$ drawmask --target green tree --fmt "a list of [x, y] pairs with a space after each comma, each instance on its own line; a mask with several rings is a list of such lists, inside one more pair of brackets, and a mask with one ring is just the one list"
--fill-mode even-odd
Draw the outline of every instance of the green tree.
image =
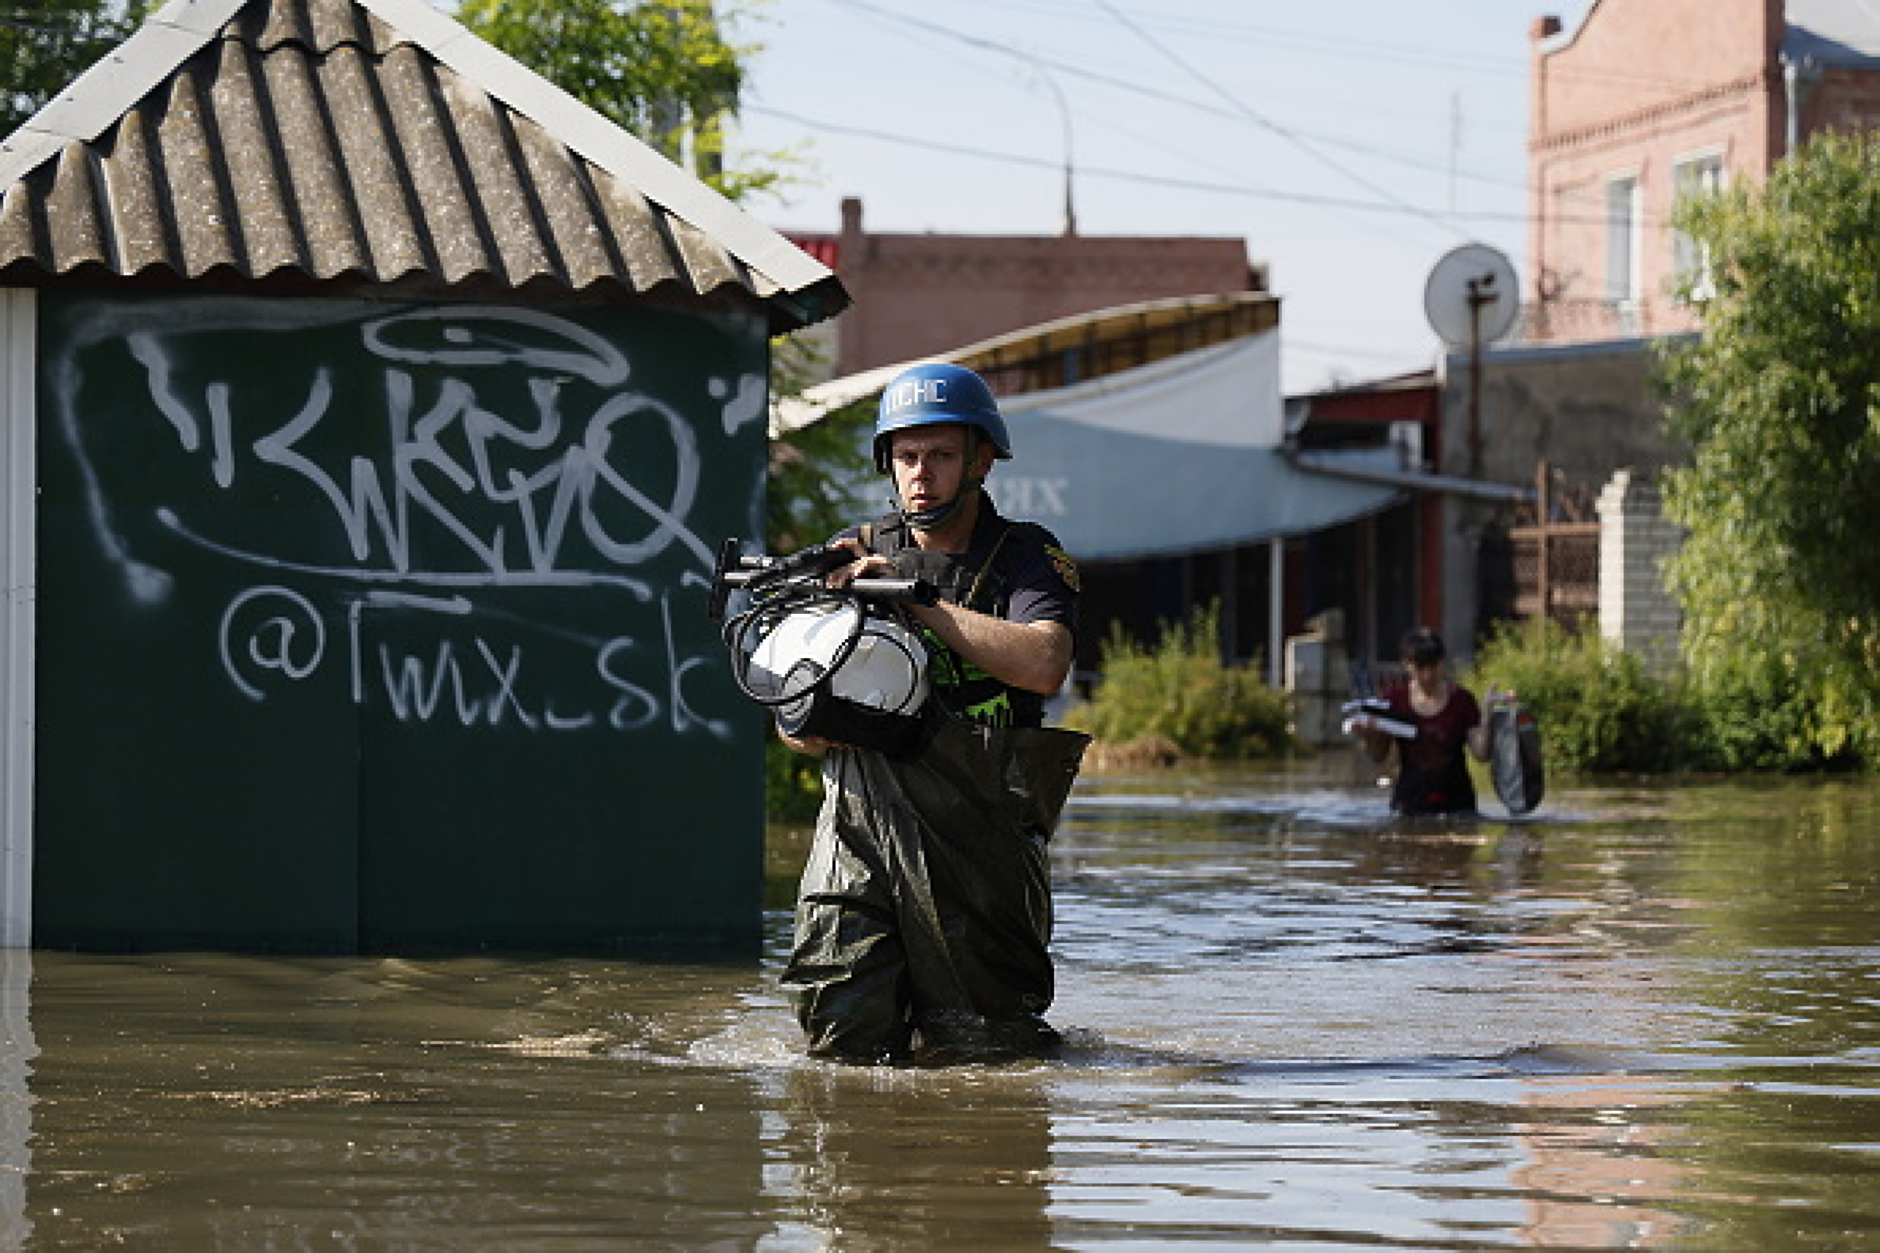
[[[814, 423], [777, 436], [772, 441], [767, 487], [766, 517], [769, 546], [778, 553], [792, 551], [826, 540], [840, 528], [855, 522], [857, 492], [874, 480], [883, 484], [878, 495], [885, 501], [888, 488], [875, 472], [868, 451], [868, 435], [873, 422], [875, 397], [837, 409]], [[784, 339], [773, 344], [772, 388], [779, 395], [791, 395], [799, 388], [801, 375], [792, 373], [792, 354], [802, 341]]]
[[59, 92], [134, 30], [147, 7], [147, 0], [0, 0], [0, 136], [9, 135]]
[[1822, 135], [1781, 164], [1761, 189], [1741, 185], [1682, 208], [1677, 224], [1707, 252], [1714, 293], [1705, 305], [1702, 334], [1666, 349], [1672, 425], [1693, 447], [1693, 462], [1667, 478], [1667, 512], [1689, 535], [1670, 572], [1686, 613], [1683, 652], [1728, 763], [1737, 767], [1880, 761], [1880, 544], [1874, 540], [1874, 509], [1880, 501], [1880, 136]]
[[725, 169], [722, 122], [735, 113], [744, 81], [744, 60], [750, 50], [729, 42], [711, 0], [460, 0], [456, 20], [486, 41], [503, 50], [734, 199], [778, 186], [782, 169], [770, 164], [738, 171]]

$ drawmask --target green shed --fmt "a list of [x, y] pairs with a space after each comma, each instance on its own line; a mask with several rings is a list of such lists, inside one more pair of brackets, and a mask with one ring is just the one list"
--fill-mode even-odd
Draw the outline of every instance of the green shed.
[[600, 116], [417, 0], [175, 0], [0, 147], [0, 552], [7, 583], [0, 647], [0, 944], [97, 949], [225, 948], [339, 952], [485, 948], [553, 951], [756, 945], [761, 926], [763, 717], [736, 696], [704, 599], [719, 539], [761, 540], [770, 339], [839, 313], [849, 298], [828, 269]]

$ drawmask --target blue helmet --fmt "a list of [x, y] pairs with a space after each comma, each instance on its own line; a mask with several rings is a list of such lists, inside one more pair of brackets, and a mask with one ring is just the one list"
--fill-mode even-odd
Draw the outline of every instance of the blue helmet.
[[998, 459], [1012, 458], [1009, 436], [990, 388], [976, 372], [954, 364], [930, 363], [911, 367], [899, 373], [881, 394], [873, 444], [876, 468], [885, 473], [888, 466], [888, 436], [897, 431], [928, 425], [961, 424], [978, 431], [992, 442]]

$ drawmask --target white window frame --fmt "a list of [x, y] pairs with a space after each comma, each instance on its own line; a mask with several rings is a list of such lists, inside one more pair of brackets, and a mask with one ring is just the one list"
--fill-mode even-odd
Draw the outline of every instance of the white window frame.
[[1634, 323], [1643, 287], [1642, 273], [1643, 251], [1643, 183], [1637, 170], [1608, 177], [1605, 186], [1606, 242], [1605, 299], [1628, 329]]
[[[1672, 231], [1672, 251], [1673, 277], [1682, 298], [1692, 302], [1709, 300], [1715, 294], [1711, 256], [1708, 248], [1673, 226]], [[1714, 194], [1724, 188], [1724, 154], [1722, 148], [1711, 148], [1681, 156], [1672, 162], [1673, 210], [1687, 198]]]

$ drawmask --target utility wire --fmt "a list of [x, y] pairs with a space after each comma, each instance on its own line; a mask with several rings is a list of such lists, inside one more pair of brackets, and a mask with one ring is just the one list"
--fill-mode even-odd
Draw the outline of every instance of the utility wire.
[[[1447, 234], [1455, 234], [1454, 215], [1416, 207], [1313, 147], [1320, 145], [1426, 172], [1449, 172], [1448, 166], [1346, 138], [1319, 134], [1283, 125], [1262, 116], [1178, 59], [1184, 72], [1226, 99], [1225, 105], [1138, 81], [1107, 74], [1046, 56], [1026, 53], [1027, 58], [1063, 74], [1153, 100], [1170, 103], [1211, 116], [1253, 122], [1293, 143], [1346, 178], [1356, 181], [1403, 212], [1433, 224]], [[1011, 45], [889, 9], [868, 0], [832, 0], [836, 4], [919, 33], [1010, 56], [1016, 51]], [[1513, 189], [1522, 184], [1461, 169], [1457, 173], [1478, 184]], [[1172, 55], [1126, 17], [1119, 20], [1165, 55]], [[1325, 197], [1321, 203], [1337, 208], [1337, 197]], [[1164, 136], [1157, 143], [1166, 150]]]
[[[1074, 78], [1156, 101], [1174, 104], [1206, 115], [1248, 121], [1248, 109], [1230, 97], [1227, 106], [1136, 80], [1105, 73], [1043, 54], [1026, 54], [1049, 69]], [[850, 9], [926, 34], [1010, 57], [1014, 51], [1012, 45], [893, 10], [867, 0], [831, 0], [839, 7]], [[1263, 124], [1305, 141], [1341, 147], [1368, 157], [1415, 165], [1415, 161], [1392, 151], [1347, 138], [1318, 134], [1298, 128], [1287, 128], [1255, 118]], [[1478, 174], [1471, 177], [1484, 181], [1492, 181]]]
[[[1079, 164], [1078, 175], [1177, 190], [1213, 193], [1312, 206], [1375, 213], [1403, 213], [1405, 208], [1398, 201], [1382, 202], [1282, 190], [1243, 183], [1219, 182], [1145, 174], [1140, 171]], [[1020, 153], [1002, 152], [944, 141], [923, 139], [815, 118], [768, 106], [746, 105], [742, 112], [786, 122], [817, 133], [838, 134], [872, 141], [1027, 168], [1056, 171], [1062, 167], [1054, 160]], [[1444, 217], [1488, 223], [1524, 223], [1530, 220], [1526, 212], [1470, 211], [1438, 216], [1433, 210], [1417, 210], [1419, 218]], [[1606, 225], [1610, 220], [1604, 213], [1586, 216], [1554, 215], [1552, 221], [1582, 225]], [[1654, 219], [1648, 214], [1644, 221], [1650, 226]]]
[[[1387, 201], [1399, 202], [1402, 210], [1452, 233], [1455, 215], [1411, 205], [1312, 147], [1317, 145], [1430, 173], [1449, 173], [1449, 165], [1346, 138], [1284, 125], [1262, 116], [1178, 59], [1181, 68], [1228, 101], [1226, 108], [1194, 97], [1038, 54], [1033, 58], [1050, 69], [1096, 84], [1188, 108], [1212, 116], [1250, 120], [1283, 137], [1348, 178], [1352, 178]], [[1013, 46], [893, 10], [867, 0], [830, 0], [834, 4], [932, 36], [1010, 56]], [[1525, 180], [1516, 181], [1459, 168], [1453, 173], [1480, 185], [1532, 191]], [[1271, 33], [1289, 34], [1296, 39], [1308, 38], [1297, 33], [1243, 24], [1201, 22], [1201, 30], [1243, 32], [1249, 37]], [[1650, 83], [1660, 88], [1690, 86], [1687, 81], [1620, 74], [1574, 75], [1589, 80], [1596, 77], [1616, 82]], [[1165, 55], [1174, 55], [1111, 5], [1099, 0], [1103, 8]], [[1063, 8], [1035, 4], [1022, 6], [1038, 13], [1068, 15]], [[1178, 24], [1183, 20], [1174, 15], [1158, 15], [1158, 25]], [[1383, 47], [1341, 40], [1334, 47]], [[1604, 218], [1582, 220], [1605, 222]]]
[[1202, 72], [1152, 35], [1108, 0], [1098, 0], [1099, 5], [1117, 21], [1180, 69], [1225, 101], [1240, 115], [1282, 138], [1316, 161], [1406, 212], [1426, 220], [1446, 230], [1453, 231], [1453, 225], [1427, 210], [1399, 199], [1395, 194], [1332, 158], [1294, 131], [1264, 116]]
[[[1213, 41], [1257, 45], [1261, 50], [1283, 45], [1350, 64], [1355, 60], [1397, 62], [1527, 79], [1531, 72], [1526, 58], [1488, 59], [1450, 49], [1406, 46], [1400, 43], [1361, 39], [1344, 32], [1333, 35], [1225, 18], [1158, 11], [1145, 22], [1157, 29], [1175, 31]], [[1575, 82], [1646, 87], [1661, 91], [1689, 91], [1710, 85], [1715, 77], [1671, 76], [1605, 67], [1567, 70], [1556, 67], [1549, 74]], [[995, 0], [979, 5], [1004, 15], [1016, 9], [1055, 19], [1083, 18], [1088, 12], [1088, 0], [1068, 0], [1064, 3]], [[1872, 0], [1853, 0], [1866, 6]]]

